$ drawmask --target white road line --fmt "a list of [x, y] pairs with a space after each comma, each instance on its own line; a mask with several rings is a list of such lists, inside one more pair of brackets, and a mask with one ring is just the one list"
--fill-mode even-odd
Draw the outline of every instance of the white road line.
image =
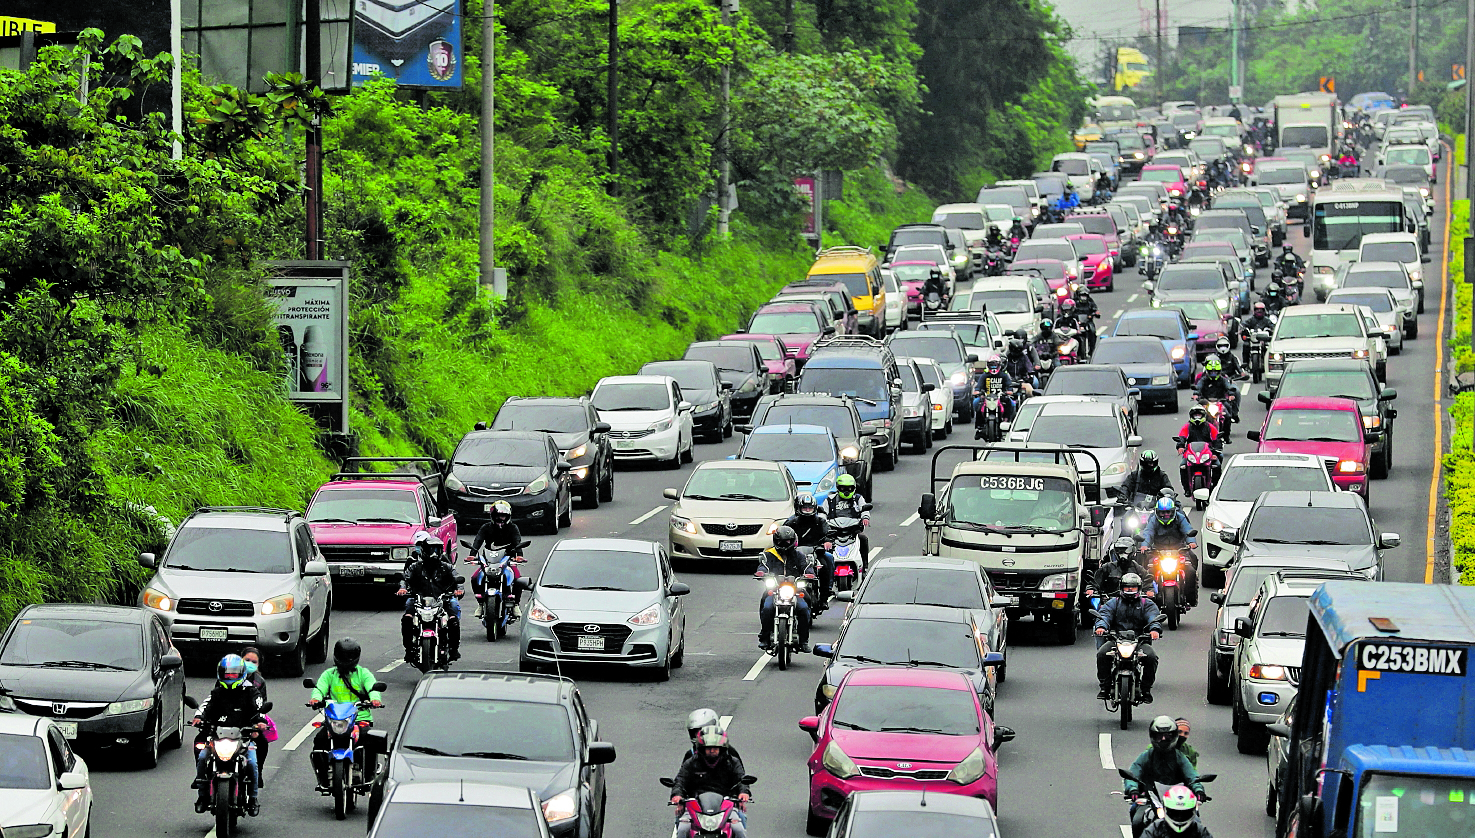
[[1121, 834], [1123, 838], [1133, 838], [1132, 831], [1132, 827], [1129, 825], [1120, 825]]
[[1127, 299], [1127, 302], [1130, 303], [1134, 302], [1138, 299], [1140, 295], [1136, 293], [1132, 293]]
[[768, 663], [772, 656], [764, 652], [743, 678], [746, 681], [751, 681], [756, 679], [761, 671]]
[[1098, 737], [1098, 748], [1101, 766], [1104, 770], [1115, 770], [1116, 766], [1114, 762], [1112, 749], [1111, 734], [1107, 733], [1101, 733]]
[[303, 728], [299, 730], [287, 744], [282, 749], [286, 751], [295, 751], [310, 736], [315, 733], [316, 729], [312, 723], [321, 721], [323, 717], [321, 713], [316, 713]]
[[909, 527], [919, 519], [919, 513], [914, 513], [899, 525], [905, 527]]
[[1251, 382], [1245, 381], [1240, 386], [1240, 391], [1242, 395], [1247, 395], [1250, 390], [1251, 386]]
[[667, 506], [664, 504], [655, 508], [634, 520], [629, 523], [632, 526], [641, 524], [663, 511]]
[[870, 551], [870, 559], [873, 563], [885, 548], [882, 546]]
[[1107, 327], [1103, 326], [1097, 331], [1098, 337], [1106, 337], [1109, 331]]
[[730, 715], [720, 716], [718, 721], [724, 730], [728, 729], [734, 717]]
[[378, 673], [387, 673], [392, 671], [403, 664], [404, 660], [402, 658], [394, 661], [382, 668], [378, 670]]
[[1124, 311], [1123, 309], [1118, 309], [1112, 316], [1113, 319], [1120, 318]]

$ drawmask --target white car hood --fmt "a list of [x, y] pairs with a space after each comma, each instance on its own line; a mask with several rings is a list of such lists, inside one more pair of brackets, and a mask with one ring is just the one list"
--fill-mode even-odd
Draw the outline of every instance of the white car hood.
[[1320, 352], [1326, 353], [1337, 352], [1350, 354], [1354, 351], [1367, 349], [1367, 342], [1365, 338], [1339, 338], [1318, 338], [1278, 339], [1272, 342], [1269, 351], [1289, 353]]
[[1305, 645], [1305, 640], [1301, 638], [1262, 637], [1255, 639], [1256, 663], [1295, 667], [1301, 667]]
[[639, 430], [648, 429], [658, 422], [671, 417], [669, 410], [652, 410], [650, 411], [596, 411], [599, 419], [610, 424], [612, 430], [618, 431]]
[[1228, 527], [1238, 528], [1242, 526], [1248, 514], [1253, 502], [1234, 502], [1214, 500], [1210, 503], [1205, 512], [1205, 518], [1213, 518], [1224, 523]]

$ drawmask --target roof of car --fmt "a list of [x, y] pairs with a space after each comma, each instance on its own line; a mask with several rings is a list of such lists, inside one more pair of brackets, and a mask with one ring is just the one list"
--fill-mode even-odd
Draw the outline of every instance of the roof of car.
[[1064, 237], [1068, 240], [1076, 240], [1089, 239], [1098, 240], [1104, 243], [1106, 242], [1106, 238], [1104, 235], [1095, 233], [1083, 233], [1079, 234], [1069, 234]]
[[1361, 244], [1394, 242], [1403, 243], [1416, 243], [1420, 240], [1417, 233], [1394, 232], [1389, 233], [1368, 233], [1363, 235], [1361, 239]]
[[1151, 319], [1156, 318], [1171, 319], [1178, 321], [1183, 314], [1181, 310], [1175, 309], [1151, 308], [1128, 309], [1118, 317], [1118, 321], [1126, 319]]
[[1396, 272], [1402, 274], [1406, 271], [1404, 263], [1392, 261], [1355, 261], [1348, 264], [1348, 273], [1364, 273], [1380, 271]]
[[610, 552], [648, 553], [652, 555], [657, 551], [657, 542], [635, 539], [589, 537], [587, 538], [567, 538], [558, 542], [553, 549], [554, 552], [562, 550], [594, 550]]
[[[1046, 404], [1041, 408], [1040, 415], [1071, 415], [1094, 416], [1112, 416], [1118, 414], [1119, 406], [1098, 400], [1097, 401], [1065, 404], [1057, 403]], [[1051, 410], [1051, 408], [1058, 408], [1058, 410]]]
[[509, 700], [548, 703], [561, 703], [570, 698], [577, 688], [573, 680], [557, 676], [526, 673], [465, 670], [453, 672], [433, 672], [421, 678], [414, 691], [417, 697], [454, 697], [481, 698], [494, 697]]
[[1354, 492], [1330, 491], [1304, 491], [1276, 490], [1263, 492], [1259, 497], [1257, 505], [1262, 506], [1319, 508], [1348, 508], [1365, 509], [1361, 497]]
[[42, 728], [42, 724], [48, 720], [43, 718], [17, 713], [0, 713], [0, 734], [15, 735], [40, 735]]
[[870, 569], [873, 571], [881, 566], [892, 567], [956, 571], [977, 572], [981, 566], [976, 562], [959, 558], [922, 555], [899, 556], [889, 555], [884, 557], [874, 559]]
[[849, 798], [852, 813], [875, 811], [931, 813], [949, 815], [970, 816], [982, 819], [993, 819], [993, 810], [987, 799], [955, 794], [927, 793], [924, 789], [912, 790], [866, 790], [851, 792]]
[[1296, 317], [1335, 314], [1355, 314], [1355, 306], [1348, 304], [1300, 304], [1284, 309], [1281, 313], [1282, 322], [1289, 317]]
[[504, 808], [530, 809], [532, 805], [530, 791], [525, 787], [504, 785], [474, 781], [410, 781], [395, 783], [387, 804], [406, 803], [481, 806]]
[[961, 203], [953, 203], [940, 205], [934, 210], [934, 214], [956, 211], [957, 212], [969, 212], [980, 211], [984, 205], [977, 202], [963, 202]]
[[757, 313], [817, 312], [819, 308], [819, 303], [814, 301], [806, 301], [784, 302], [782, 297], [778, 299], [762, 304], [759, 308]]
[[1296, 468], [1306, 468], [1323, 469], [1324, 465], [1321, 457], [1312, 454], [1281, 452], [1243, 453], [1234, 454], [1226, 463], [1225, 468], [1240, 466], [1255, 466], [1272, 465]]
[[[910, 686], [973, 691], [973, 686], [967, 677], [959, 671], [911, 667], [871, 666], [855, 668], [849, 671], [842, 682], [841, 688], [852, 685], [875, 686]], [[942, 609], [952, 612], [956, 609]]]
[[[542, 431], [499, 429], [487, 429], [467, 433], [462, 439], [502, 438], [511, 439], [544, 440], [549, 435]], [[642, 376], [648, 378], [654, 376]]]
[[1332, 410], [1357, 412], [1359, 408], [1357, 402], [1351, 399], [1323, 397], [1282, 397], [1274, 400], [1270, 408], [1271, 413], [1278, 410], [1300, 409], [1305, 410]]
[[660, 375], [617, 375], [604, 377], [596, 384], [596, 388], [604, 384], [651, 383], [672, 383], [676, 380], [670, 376]]
[[142, 608], [130, 606], [80, 603], [46, 603], [28, 605], [16, 616], [31, 619], [52, 617], [61, 618], [83, 618], [107, 622], [143, 623], [152, 612]]
[[180, 529], [192, 527], [204, 527], [283, 532], [287, 530], [288, 513], [264, 510], [204, 508], [191, 515], [180, 525]]

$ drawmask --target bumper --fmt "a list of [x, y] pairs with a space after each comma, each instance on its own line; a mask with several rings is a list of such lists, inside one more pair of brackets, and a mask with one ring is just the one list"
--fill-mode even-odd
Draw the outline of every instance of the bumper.
[[585, 622], [582, 618], [553, 624], [542, 624], [523, 619], [520, 625], [520, 659], [525, 662], [618, 664], [635, 667], [653, 667], [665, 661], [669, 655], [669, 627], [664, 622], [655, 626], [631, 627], [622, 620], [629, 615], [600, 615], [591, 617], [588, 622], [600, 625], [608, 635], [608, 629], [617, 626], [633, 628], [627, 636], [607, 642], [603, 651], [579, 650], [576, 639], [572, 643], [572, 648], [563, 648], [554, 626], [561, 627], [567, 636], [574, 638]]
[[[1192, 379], [1193, 363], [1186, 359], [1187, 354], [1185, 351], [1185, 360], [1173, 361], [1173, 365], [1177, 380], [1180, 387], [1187, 386], [1192, 383]], [[1198, 354], [1196, 349], [1194, 355], [1196, 359]]]
[[[205, 652], [219, 648], [253, 645], [267, 653], [291, 651], [297, 649], [302, 614], [297, 610], [278, 615], [257, 617], [249, 620], [242, 618], [214, 618], [192, 615], [179, 615], [150, 608], [151, 612], [160, 617], [169, 631], [174, 644], [183, 651]], [[201, 639], [201, 628], [209, 635], [211, 630], [226, 630], [226, 638]]]
[[1218, 533], [1203, 527], [1200, 534], [1204, 549], [1201, 559], [1202, 563], [1207, 566], [1221, 568], [1227, 567], [1234, 554], [1235, 547], [1224, 542]]
[[733, 417], [750, 418], [756, 406], [757, 401], [766, 393], [756, 388], [749, 392], [736, 392], [731, 397], [731, 410]]
[[1179, 396], [1175, 384], [1161, 385], [1150, 385], [1132, 384], [1140, 390], [1139, 403], [1144, 404], [1152, 404], [1160, 406], [1171, 406]]
[[1239, 684], [1242, 704], [1250, 721], [1259, 724], [1268, 724], [1278, 721], [1285, 711], [1291, 699], [1295, 696], [1297, 688], [1284, 681], [1265, 681], [1242, 679]]
[[711, 433], [719, 431], [724, 423], [724, 411], [720, 405], [703, 412], [693, 414], [693, 423], [695, 431], [699, 433]]
[[1112, 270], [1107, 267], [1102, 267], [1104, 268], [1093, 271], [1085, 280], [1086, 287], [1091, 290], [1104, 290], [1113, 282], [1114, 274]]
[[465, 522], [479, 526], [489, 520], [491, 504], [503, 500], [511, 506], [513, 521], [518, 524], [541, 523], [556, 515], [557, 501], [557, 490], [551, 487], [538, 495], [521, 494], [507, 497], [461, 495], [452, 498], [449, 505], [459, 522]]
[[344, 560], [329, 563], [329, 570], [334, 586], [383, 585], [397, 587], [402, 577], [405, 562], [383, 563], [363, 563]]
[[940, 401], [934, 401], [930, 407], [931, 418], [930, 427], [935, 431], [944, 429], [950, 417], [945, 405]]
[[572, 468], [569, 473], [572, 486], [576, 489], [588, 487], [594, 485], [598, 475], [595, 468], [596, 458], [587, 455], [576, 462], [571, 462]]
[[697, 534], [669, 527], [669, 546], [673, 558], [690, 558], [755, 561], [764, 549], [772, 546], [772, 535], [768, 531], [771, 522], [746, 521], [745, 524], [758, 526], [757, 532], [750, 535], [716, 535], [707, 533], [700, 522], [696, 522]]
[[1349, 475], [1333, 474], [1332, 480], [1339, 490], [1359, 493], [1366, 501], [1368, 494], [1368, 485], [1370, 481], [1368, 473], [1364, 472]]
[[907, 417], [903, 419], [903, 435], [914, 435], [929, 431], [934, 426], [930, 416], [925, 415], [914, 417]]
[[143, 741], [153, 732], [152, 714], [163, 709], [156, 706], [153, 710], [145, 710], [115, 715], [105, 715], [105, 707], [97, 707], [97, 715], [88, 718], [56, 717], [41, 713], [33, 714], [26, 710], [19, 711], [27, 715], [45, 716], [62, 725], [76, 724], [76, 737], [72, 741], [83, 746], [129, 745]]
[[617, 438], [613, 440], [615, 460], [668, 460], [676, 455], [679, 444], [679, 424], [669, 429], [630, 439]]
[[875, 778], [861, 775], [842, 780], [823, 769], [811, 773], [809, 807], [811, 812], [827, 819], [833, 819], [837, 812], [839, 804], [851, 793], [857, 791], [892, 791], [925, 789], [935, 793], [956, 794], [988, 800], [993, 806], [997, 798], [996, 777], [987, 774], [973, 784], [961, 785], [945, 780], [918, 780], [908, 777]]
[[876, 315], [872, 312], [860, 312], [858, 320], [858, 324], [859, 328], [862, 333], [874, 333], [878, 327], [878, 323]]

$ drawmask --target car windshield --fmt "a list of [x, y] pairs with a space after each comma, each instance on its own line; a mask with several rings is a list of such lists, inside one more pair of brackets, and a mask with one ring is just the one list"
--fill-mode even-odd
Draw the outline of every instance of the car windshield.
[[702, 362], [658, 362], [644, 364], [638, 373], [642, 375], [664, 375], [675, 379], [683, 391], [713, 390], [718, 388], [713, 369]]
[[[966, 346], [985, 346], [989, 344], [992, 336], [987, 325], [983, 323], [947, 323], [945, 326], [930, 330], [953, 332]], [[910, 347], [900, 346], [900, 354], [909, 357], [932, 357], [927, 355], [915, 354], [910, 351]], [[924, 322], [911, 327], [920, 331], [930, 331]]]
[[[1475, 798], [1475, 790], [1468, 776], [1443, 777], [1424, 775], [1392, 774], [1370, 771], [1363, 775], [1355, 826], [1346, 833], [1361, 838], [1432, 836], [1439, 838], [1461, 838], [1470, 834], [1471, 800]], [[1463, 765], [1452, 754], [1446, 764], [1444, 755], [1424, 754], [1421, 749], [1414, 758], [1430, 760], [1430, 766]], [[1403, 756], [1398, 750], [1390, 754], [1395, 760]], [[1413, 676], [1422, 680], [1427, 676]]]
[[1238, 139], [1240, 135], [1240, 130], [1237, 125], [1229, 124], [1214, 124], [1205, 126], [1204, 133], [1207, 136], [1222, 137]]
[[285, 532], [250, 529], [224, 528], [191, 525], [181, 528], [170, 546], [164, 562], [165, 567], [181, 570], [226, 571], [277, 574], [292, 573], [293, 565], [289, 539]]
[[849, 621], [835, 650], [837, 659], [867, 659], [884, 663], [905, 665], [915, 661], [957, 668], [977, 669], [980, 664], [979, 648], [970, 628], [965, 623], [889, 617], [882, 618], [857, 617]]
[[[548, 459], [548, 449], [544, 439], [485, 437], [473, 437], [462, 442], [453, 455], [455, 464], [471, 466], [509, 466], [546, 467]], [[600, 408], [600, 393], [596, 393], [595, 404]]]
[[0, 789], [51, 789], [53, 783], [42, 739], [35, 735], [0, 734]]
[[1259, 542], [1296, 544], [1309, 543], [1332, 545], [1371, 545], [1371, 531], [1366, 513], [1362, 509], [1325, 507], [1312, 509], [1298, 504], [1294, 506], [1263, 506], [1255, 513], [1244, 540]]
[[1182, 340], [1185, 336], [1180, 321], [1175, 317], [1123, 317], [1118, 320], [1113, 334], [1117, 336], [1150, 336], [1170, 340]]
[[98, 620], [94, 618], [76, 619], [37, 617], [17, 620], [0, 656], [0, 665], [37, 666], [53, 665], [83, 669], [109, 669], [135, 671], [143, 669], [143, 650], [142, 629], [140, 624]]
[[1330, 146], [1327, 127], [1322, 125], [1288, 125], [1281, 129], [1280, 146], [1287, 147], [1323, 148]]
[[944, 226], [968, 230], [976, 230], [984, 228], [986, 221], [982, 212], [955, 211], [953, 212], [944, 212], [934, 213], [933, 222]]
[[1245, 215], [1206, 215], [1199, 217], [1195, 224], [1195, 231], [1207, 231], [1224, 229], [1245, 231], [1249, 225]]
[[[948, 497], [948, 525], [979, 529], [1016, 529], [1064, 532], [1071, 530], [1076, 524], [1075, 494], [1070, 482], [1060, 478], [1019, 475], [964, 475], [953, 478]], [[1046, 417], [1036, 421], [1035, 428], [1052, 417]], [[1035, 441], [1032, 428], [1030, 441]]]
[[1063, 261], [1072, 261], [1076, 259], [1076, 254], [1072, 245], [1067, 242], [1052, 243], [1054, 242], [1027, 241], [1021, 244], [1016, 254], [1016, 261], [1047, 259]]
[[1360, 427], [1355, 413], [1347, 410], [1328, 410], [1293, 408], [1271, 410], [1263, 436], [1266, 441], [1296, 441], [1357, 442], [1361, 441]]
[[981, 586], [974, 574], [965, 571], [924, 569], [881, 565], [870, 572], [859, 602], [871, 604], [911, 604], [976, 609], [986, 608]]
[[757, 345], [762, 356], [768, 358], [771, 352], [774, 359], [782, 357], [781, 350], [771, 341], [744, 341], [731, 346], [715, 345], [698, 345], [689, 347], [685, 354], [686, 359], [712, 362], [718, 369], [739, 372], [751, 372], [756, 371], [748, 345]]
[[568, 711], [562, 705], [486, 698], [426, 697], [414, 702], [397, 735], [395, 747], [413, 754], [473, 758], [549, 762], [570, 762], [577, 759]]
[[810, 433], [756, 433], [749, 436], [743, 447], [743, 458], [784, 462], [830, 462], [836, 459], [835, 448], [829, 435]]
[[1124, 150], [1138, 150], [1145, 149], [1146, 145], [1143, 138], [1134, 134], [1114, 134], [1113, 136], [1120, 147]]
[[1261, 465], [1239, 465], [1226, 469], [1216, 494], [1216, 500], [1227, 502], [1254, 502], [1262, 492], [1284, 490], [1307, 491], [1329, 491], [1330, 487], [1326, 472], [1320, 468], [1292, 467], [1265, 464]]
[[997, 833], [993, 822], [981, 816], [922, 810], [916, 811], [878, 810], [856, 811], [850, 819], [845, 834], [848, 838], [892, 838], [902, 834], [910, 838], [953, 838], [964, 835], [974, 838], [995, 838]]
[[724, 500], [782, 502], [789, 499], [789, 485], [784, 473], [766, 468], [733, 468], [714, 467], [697, 469], [683, 490], [683, 497], [696, 500]]
[[[1178, 309], [1184, 312], [1189, 319], [1196, 320], [1220, 320], [1220, 311], [1212, 301], [1206, 300], [1173, 300], [1165, 303], [1165, 307]], [[1093, 354], [1093, 363], [1102, 363], [1095, 360]]]
[[957, 340], [952, 335], [934, 336], [923, 333], [915, 336], [901, 335], [892, 338], [891, 345], [893, 352], [897, 354], [919, 357], [930, 357], [942, 364], [956, 364], [965, 361]]
[[1278, 167], [1261, 169], [1254, 174], [1255, 180], [1262, 184], [1304, 184], [1306, 180], [1306, 174], [1303, 167]]
[[1359, 247], [1363, 235], [1377, 233], [1403, 233], [1405, 211], [1402, 200], [1371, 200], [1323, 201], [1316, 204], [1313, 211], [1313, 250], [1352, 250]]
[[902, 382], [902, 391], [910, 393], [919, 393], [921, 388], [921, 383], [915, 368], [907, 364], [900, 364], [898, 367], [898, 374]]
[[1030, 205], [1031, 200], [1023, 189], [1016, 187], [1001, 187], [997, 188], [983, 188], [978, 195], [978, 203], [1004, 203], [1016, 208]]
[[770, 312], [756, 314], [749, 323], [747, 331], [757, 334], [802, 334], [811, 335], [820, 333], [821, 325], [816, 314], [809, 311], [800, 311], [796, 312]]
[[1199, 121], [1199, 117], [1196, 113], [1190, 112], [1181, 112], [1170, 115], [1170, 122], [1175, 126], [1182, 128], [1190, 127], [1196, 125]]
[[1176, 168], [1170, 169], [1150, 169], [1143, 171], [1141, 176], [1142, 180], [1151, 182], [1170, 183], [1176, 183], [1181, 182], [1183, 178], [1181, 170]]
[[1388, 151], [1386, 158], [1387, 164], [1427, 165], [1430, 161], [1431, 157], [1428, 148], [1421, 146], [1416, 147], [1403, 147], [1393, 148]]
[[1195, 268], [1184, 266], [1170, 266], [1161, 273], [1156, 289], [1163, 291], [1184, 290], [1224, 290], [1226, 286], [1222, 273], [1217, 267]]
[[1421, 167], [1398, 166], [1385, 169], [1383, 176], [1385, 180], [1402, 185], [1415, 185], [1423, 187], [1428, 186], [1428, 172]]
[[1277, 340], [1346, 337], [1363, 337], [1361, 322], [1356, 314], [1336, 312], [1289, 316], [1284, 316], [1279, 324], [1275, 336]]
[[1356, 305], [1364, 306], [1377, 313], [1387, 313], [1393, 311], [1394, 305], [1392, 299], [1384, 293], [1335, 292], [1328, 297], [1327, 302], [1332, 303]]
[[1042, 279], [1062, 279], [1066, 277], [1066, 266], [1063, 261], [1051, 259], [1037, 259], [1025, 262], [1017, 260], [1008, 266], [1009, 275], [1033, 275], [1037, 272]]
[[394, 522], [418, 525], [422, 519], [415, 492], [401, 489], [342, 488], [339, 483], [332, 488], [319, 491], [309, 506], [306, 515], [310, 522], [328, 521], [337, 523], [367, 521], [383, 523]]
[[[976, 736], [980, 733], [979, 714], [973, 690], [894, 685], [856, 685], [847, 685], [839, 695], [831, 717], [833, 726], [849, 730], [915, 733], [961, 736]], [[919, 656], [934, 659], [933, 645], [938, 640], [933, 636], [918, 637]], [[893, 621], [876, 620], [883, 626]], [[935, 624], [923, 624], [936, 629]]]
[[1264, 637], [1287, 636], [1300, 637], [1304, 636], [1309, 617], [1308, 598], [1299, 596], [1275, 596], [1264, 603], [1257, 629], [1258, 636]]
[[1127, 390], [1119, 371], [1112, 369], [1069, 370], [1062, 368], [1050, 377], [1046, 395], [1070, 395], [1122, 397], [1127, 395]]
[[598, 410], [615, 411], [667, 410], [672, 407], [670, 388], [666, 383], [651, 382], [647, 383], [622, 383], [604, 384], [597, 387], [592, 397], [593, 406]]
[[1030, 428], [1028, 441], [1032, 443], [1038, 442], [1055, 443], [1080, 448], [1093, 448], [1104, 449], [1119, 448], [1124, 445], [1119, 421], [1114, 416], [1092, 415], [1074, 415], [1067, 413], [1042, 414]]
[[939, 266], [950, 264], [950, 259], [943, 247], [936, 245], [928, 245], [926, 246], [911, 246], [897, 248], [893, 254], [895, 261], [923, 261]]
[[879, 369], [869, 368], [817, 367], [811, 365], [806, 367], [798, 382], [797, 392], [836, 395], [846, 395], [883, 404], [889, 400], [889, 388], [883, 372]]
[[1159, 341], [1144, 341], [1138, 340], [1130, 341], [1107, 338], [1101, 341], [1092, 356], [1092, 364], [1139, 364], [1154, 363], [1166, 365], [1170, 362], [1167, 353]]
[[498, 412], [492, 426], [493, 430], [521, 430], [544, 431], [554, 433], [567, 433], [586, 432], [590, 430], [587, 408], [579, 404], [555, 405], [525, 405], [511, 402], [504, 405]]
[[1241, 568], [1235, 573], [1223, 605], [1236, 606], [1244, 606], [1249, 605], [1264, 580], [1280, 568], [1273, 566], [1263, 566], [1256, 565]]
[[842, 405], [787, 405], [779, 404], [767, 411], [762, 420], [762, 425], [795, 424], [809, 424], [829, 428], [834, 435], [842, 438], [855, 437], [858, 432], [852, 412]]
[[[935, 388], [940, 388], [943, 383], [943, 377], [941, 374], [940, 368], [932, 364], [919, 364], [918, 369], [922, 379], [926, 383], [933, 384]], [[967, 344], [971, 338], [962, 335], [963, 330], [959, 329], [960, 335]]]
[[464, 803], [410, 803], [391, 801], [385, 805], [376, 823], [375, 835], [390, 836], [470, 834], [477, 835], [539, 835], [539, 830], [535, 817], [542, 817], [534, 809], [475, 805]]
[[1341, 287], [1352, 288], [1357, 287], [1379, 287], [1399, 289], [1405, 289], [1409, 288], [1409, 282], [1405, 274], [1400, 270], [1390, 270], [1368, 269], [1370, 270], [1349, 271]]
[[906, 245], [925, 244], [945, 245], [946, 239], [946, 234], [944, 230], [938, 227], [912, 227], [896, 229], [891, 235], [890, 245], [894, 248]]
[[1014, 211], [1011, 206], [994, 204], [983, 207], [989, 221], [994, 222], [1011, 222], [1014, 217]]
[[1420, 261], [1418, 246], [1415, 242], [1407, 241], [1396, 242], [1364, 242], [1359, 257], [1359, 261], [1367, 262], [1384, 261], [1388, 262], [1413, 263]]
[[1098, 121], [1116, 121], [1135, 120], [1138, 116], [1135, 108], [1129, 105], [1113, 104], [1115, 105], [1102, 105], [1097, 108], [1096, 115]]
[[1101, 153], [1109, 155], [1116, 155], [1120, 153], [1120, 149], [1117, 143], [1113, 142], [1107, 142], [1095, 141], [1086, 143], [1084, 151], [1088, 153]]
[[1087, 160], [1068, 158], [1052, 162], [1051, 171], [1058, 172], [1068, 175], [1075, 176], [1085, 176], [1090, 174], [1089, 164]]
[[1278, 397], [1338, 397], [1359, 400], [1374, 399], [1376, 395], [1369, 371], [1364, 369], [1309, 370], [1300, 372], [1293, 366], [1283, 375]]
[[1029, 293], [1021, 290], [974, 290], [968, 298], [968, 310], [986, 311], [999, 315], [1029, 313], [1033, 311]]
[[579, 590], [622, 591], [642, 592], [659, 590], [660, 580], [654, 556], [647, 552], [600, 550], [575, 547], [556, 549], [549, 555], [537, 584], [546, 588], [567, 588]]
[[1103, 254], [1108, 252], [1105, 242], [1100, 239], [1089, 238], [1087, 239], [1070, 239], [1072, 248], [1078, 256], [1097, 254]]

